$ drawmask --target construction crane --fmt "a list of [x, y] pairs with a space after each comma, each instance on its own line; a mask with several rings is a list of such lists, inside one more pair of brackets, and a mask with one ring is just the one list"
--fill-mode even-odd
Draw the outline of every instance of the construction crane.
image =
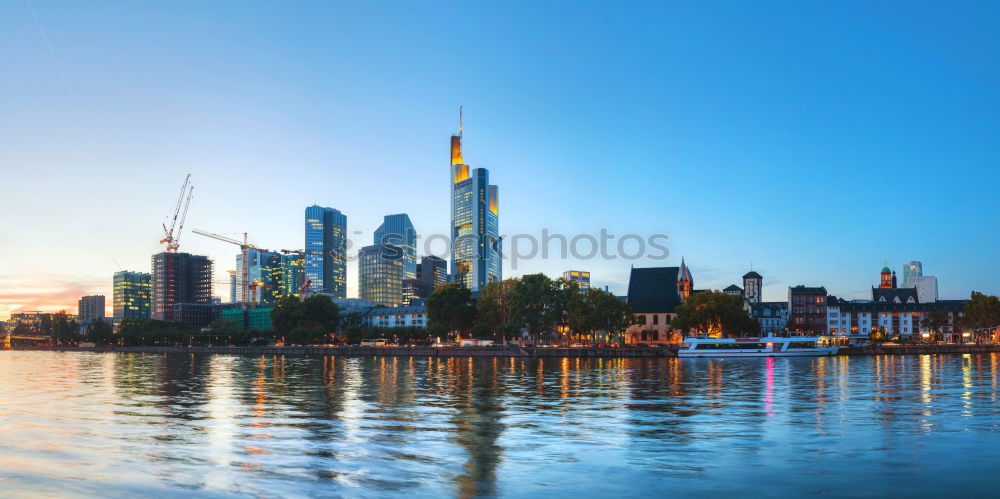
[[242, 263], [240, 271], [240, 279], [237, 281], [241, 291], [243, 309], [246, 310], [248, 305], [247, 301], [249, 297], [249, 268], [248, 249], [257, 249], [263, 252], [268, 252], [269, 250], [255, 247], [247, 242], [247, 233], [243, 233], [243, 241], [241, 241], [217, 234], [197, 229], [191, 229], [194, 233], [232, 244], [239, 246], [241, 250], [241, 257]]
[[[181, 189], [177, 200], [170, 227], [169, 228], [163, 223], [164, 237], [160, 240], [160, 244], [165, 243], [167, 252], [176, 252], [179, 248], [179, 242], [193, 193], [193, 185], [190, 184], [190, 178], [191, 174], [187, 174]], [[180, 216], [180, 223], [179, 227], [176, 225]], [[183, 202], [183, 212], [181, 210]], [[175, 227], [177, 230], [176, 235], [175, 233]], [[185, 202], [185, 193], [187, 195]]]

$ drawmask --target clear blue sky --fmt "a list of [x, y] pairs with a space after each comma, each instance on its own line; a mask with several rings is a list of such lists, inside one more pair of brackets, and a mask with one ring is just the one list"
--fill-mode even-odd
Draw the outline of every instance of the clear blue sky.
[[[824, 285], [836, 295], [864, 298], [886, 259], [897, 272], [907, 259], [923, 260], [925, 273], [938, 276], [943, 298], [965, 298], [971, 289], [1000, 293], [997, 196], [1000, 119], [1000, 11], [996, 2], [796, 2], [502, 3], [456, 2], [97, 2], [14, 0], [0, 3], [0, 164], [4, 180], [0, 203], [0, 317], [9, 310], [72, 306], [82, 293], [110, 293], [111, 274], [120, 267], [146, 271], [185, 172], [192, 172], [196, 188], [187, 226], [223, 233], [249, 232], [258, 245], [275, 248], [301, 247], [303, 208], [314, 203], [340, 208], [364, 245], [385, 214], [407, 212], [421, 234], [446, 232], [449, 218], [447, 142], [464, 103], [466, 161], [489, 170], [501, 193], [501, 232], [538, 234], [543, 227], [562, 233], [668, 233], [671, 256], [667, 261], [530, 261], [507, 274], [591, 269], [595, 282], [623, 294], [630, 265], [677, 265], [684, 255], [700, 288], [725, 288], [753, 266], [765, 277], [765, 299], [784, 299], [788, 284]], [[214, 257], [220, 281], [234, 264], [235, 248], [187, 232], [181, 249]], [[353, 292], [357, 277], [352, 266], [347, 277]]]

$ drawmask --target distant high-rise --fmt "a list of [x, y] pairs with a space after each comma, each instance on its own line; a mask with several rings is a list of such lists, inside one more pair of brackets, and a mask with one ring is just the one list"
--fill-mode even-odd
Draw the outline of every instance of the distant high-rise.
[[[249, 288], [251, 296], [245, 301], [267, 306], [273, 306], [281, 296], [297, 295], [300, 284], [302, 261], [298, 256], [254, 249], [247, 249], [248, 264], [247, 269]], [[236, 287], [235, 302], [243, 302], [242, 287]], [[236, 259], [236, 268], [242, 269], [242, 254], [237, 254]]]
[[366, 302], [375, 303], [387, 307], [397, 307], [404, 305], [403, 292], [403, 260], [397, 256], [402, 251], [399, 247], [384, 243], [364, 247], [359, 250], [359, 297]]
[[212, 299], [212, 262], [208, 257], [183, 253], [164, 252], [152, 256], [152, 284], [150, 300], [151, 317], [156, 320], [174, 321], [179, 319], [174, 317], [174, 304], [210, 304]]
[[424, 292], [428, 295], [433, 293], [434, 289], [443, 285], [448, 282], [447, 262], [443, 259], [433, 255], [422, 257], [420, 264], [418, 264], [417, 279], [423, 283]]
[[347, 221], [346, 216], [336, 209], [313, 205], [305, 209], [305, 278], [309, 281], [311, 290], [324, 292], [338, 298], [346, 298], [346, 243]]
[[149, 273], [126, 271], [119, 271], [114, 274], [113, 283], [113, 316], [117, 321], [124, 318], [135, 319], [146, 319], [150, 318], [151, 277]]
[[938, 301], [938, 282], [936, 277], [932, 276], [920, 276], [916, 277], [911, 277], [911, 286], [916, 289], [918, 296], [919, 303], [933, 303]]
[[[389, 244], [398, 248], [402, 251], [398, 256], [402, 261], [403, 279], [407, 280], [416, 279], [416, 232], [407, 214], [385, 215], [383, 224], [374, 232], [374, 244]], [[396, 255], [387, 255], [391, 257]]]
[[78, 302], [78, 318], [81, 322], [86, 324], [105, 317], [105, 297], [102, 295], [94, 295], [92, 296], [83, 296]]
[[571, 270], [569, 271], [564, 271], [562, 278], [566, 281], [576, 282], [581, 290], [585, 290], [590, 288], [590, 272]]
[[489, 184], [489, 171], [481, 167], [473, 170], [464, 162], [461, 143], [462, 129], [460, 120], [459, 134], [451, 136], [451, 171], [450, 175], [452, 206], [451, 214], [452, 240], [451, 270], [454, 281], [462, 284], [474, 291], [480, 290], [486, 283], [502, 280], [502, 241], [499, 235], [498, 186]]
[[299, 254], [282, 254], [280, 258], [280, 269], [278, 287], [280, 296], [297, 296], [304, 281], [304, 272], [303, 272], [305, 260]]
[[919, 261], [911, 261], [903, 266], [903, 283], [902, 287], [906, 288], [915, 287], [914, 278], [922, 276], [922, 263]]

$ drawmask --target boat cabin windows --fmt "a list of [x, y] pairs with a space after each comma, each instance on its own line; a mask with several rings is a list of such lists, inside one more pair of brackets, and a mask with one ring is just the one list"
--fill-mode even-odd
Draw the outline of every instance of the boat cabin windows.
[[816, 348], [816, 342], [790, 342], [787, 348], [791, 349], [798, 348]]
[[740, 343], [701, 343], [697, 344], [697, 350], [762, 350], [766, 348], [766, 343], [750, 343], [742, 342]]

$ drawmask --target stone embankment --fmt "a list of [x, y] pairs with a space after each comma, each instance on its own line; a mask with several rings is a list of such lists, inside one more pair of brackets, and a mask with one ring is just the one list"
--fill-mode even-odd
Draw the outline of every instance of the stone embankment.
[[951, 354], [984, 353], [1000, 352], [1000, 345], [984, 344], [950, 344], [948, 345], [883, 345], [848, 347], [841, 347], [838, 352], [841, 355], [855, 356], [860, 355], [910, 355], [933, 354]]
[[21, 350], [40, 350], [63, 351], [142, 353], [182, 353], [205, 354], [250, 355], [327, 356], [405, 356], [428, 357], [577, 357], [583, 358], [610, 357], [673, 357], [677, 354], [670, 349], [637, 347], [615, 348], [582, 347], [578, 348], [463, 347], [339, 347], [305, 346], [272, 347], [258, 346], [236, 347], [130, 347], [115, 346], [111, 347], [45, 347], [17, 348]]

